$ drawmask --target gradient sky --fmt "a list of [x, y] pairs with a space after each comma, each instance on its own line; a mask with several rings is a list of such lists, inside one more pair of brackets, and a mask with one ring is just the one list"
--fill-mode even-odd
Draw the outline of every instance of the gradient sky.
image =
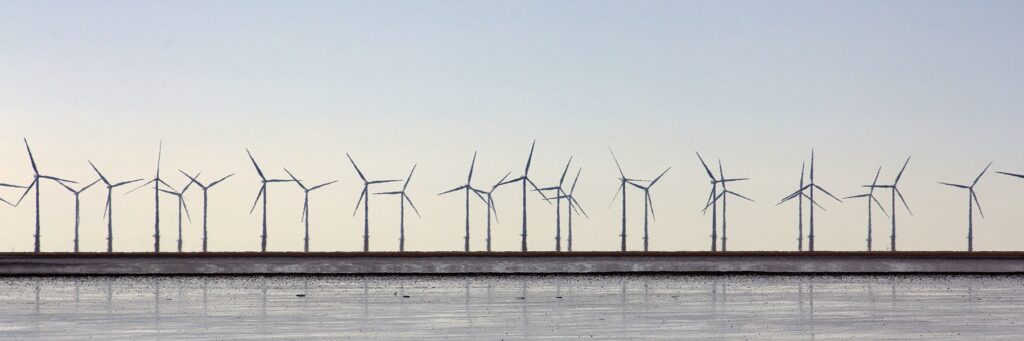
[[[435, 195], [463, 181], [473, 152], [479, 151], [475, 185], [485, 188], [509, 171], [520, 174], [532, 139], [538, 140], [532, 174], [542, 186], [553, 184], [570, 155], [583, 170], [577, 195], [591, 219], [576, 219], [575, 250], [618, 250], [619, 209], [608, 207], [617, 186], [616, 171], [606, 148], [614, 147], [629, 177], [651, 178], [669, 165], [673, 168], [652, 192], [658, 217], [650, 226], [653, 250], [707, 250], [711, 217], [700, 214], [709, 186], [693, 151], [724, 162], [727, 174], [754, 178], [731, 188], [757, 200], [753, 203], [730, 201], [729, 250], [795, 250], [796, 208], [774, 203], [797, 188], [800, 165], [817, 149], [817, 181], [838, 196], [859, 194], [881, 165], [883, 182], [891, 181], [906, 155], [913, 155], [903, 187], [915, 216], [899, 211], [899, 247], [904, 250], [960, 250], [966, 248], [966, 192], [939, 186], [936, 181], [969, 182], [991, 160], [994, 170], [1024, 172], [1024, 156], [1020, 151], [1024, 81], [1024, 3], [1017, 1], [669, 1], [445, 1], [280, 2], [267, 1], [0, 1], [0, 181], [28, 183], [31, 173], [21, 137], [28, 137], [43, 172], [82, 181], [95, 180], [87, 159], [117, 179], [152, 177], [159, 140], [164, 144], [164, 175], [179, 188], [187, 180], [175, 170], [201, 171], [207, 180], [237, 171], [222, 187], [211, 191], [210, 250], [256, 250], [259, 246], [259, 212], [248, 212], [260, 184], [244, 153], [249, 147], [269, 174], [284, 177], [283, 166], [310, 182], [338, 179], [339, 183], [312, 195], [312, 250], [361, 250], [362, 218], [351, 216], [361, 185], [343, 153], [349, 152], [372, 178], [403, 178], [414, 163], [420, 164], [409, 191], [424, 217], [407, 216], [407, 250], [462, 250], [463, 197]], [[1024, 181], [990, 174], [977, 187], [987, 217], [976, 217], [976, 250], [1020, 250], [1024, 234]], [[821, 202], [829, 210], [816, 215], [818, 250], [859, 250], [865, 248], [865, 202]], [[115, 251], [146, 251], [152, 248], [152, 191], [115, 192]], [[302, 250], [301, 191], [291, 184], [271, 187], [270, 250]], [[56, 184], [43, 183], [43, 251], [71, 250], [72, 197]], [[0, 207], [0, 250], [31, 251], [33, 208], [28, 199], [20, 208]], [[511, 186], [496, 193], [501, 223], [494, 226], [495, 250], [519, 250], [519, 191]], [[397, 200], [375, 196], [371, 205], [371, 249], [397, 250]], [[82, 250], [105, 250], [104, 191], [98, 188], [83, 195]], [[553, 250], [554, 208], [530, 198], [530, 250]], [[200, 192], [187, 196], [194, 222], [185, 224], [185, 250], [200, 248]], [[175, 247], [176, 206], [172, 197], [162, 200], [164, 251]], [[630, 249], [640, 248], [642, 205], [630, 202]], [[473, 201], [473, 250], [483, 249], [483, 206]], [[875, 249], [887, 248], [886, 217], [876, 214]], [[2, 191], [0, 197], [17, 198], [18, 191]]]

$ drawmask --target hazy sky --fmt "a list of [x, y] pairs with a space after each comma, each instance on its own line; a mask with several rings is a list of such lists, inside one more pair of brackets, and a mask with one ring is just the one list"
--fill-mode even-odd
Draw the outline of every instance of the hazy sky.
[[[706, 1], [507, 1], [387, 2], [267, 1], [0, 1], [0, 181], [28, 183], [31, 173], [21, 137], [28, 137], [43, 173], [86, 181], [95, 180], [87, 159], [116, 179], [153, 177], [158, 142], [163, 139], [165, 179], [179, 188], [187, 180], [175, 170], [202, 171], [206, 180], [234, 172], [238, 174], [210, 193], [210, 250], [256, 250], [259, 246], [259, 211], [248, 213], [260, 183], [244, 152], [249, 147], [270, 175], [280, 177], [285, 166], [308, 182], [341, 181], [311, 196], [312, 250], [360, 250], [362, 218], [351, 216], [361, 184], [343, 153], [349, 152], [371, 178], [403, 178], [414, 163], [420, 164], [408, 190], [424, 217], [407, 216], [407, 250], [462, 250], [464, 197], [435, 195], [464, 181], [473, 151], [479, 151], [475, 186], [488, 187], [508, 171], [520, 174], [533, 138], [538, 141], [532, 174], [541, 186], [553, 185], [570, 155], [583, 170], [577, 195], [591, 219], [575, 219], [575, 250], [618, 250], [619, 206], [609, 209], [618, 176], [607, 149], [614, 148], [629, 176], [649, 179], [670, 165], [672, 169], [652, 191], [657, 217], [650, 225], [652, 250], [703, 250], [709, 248], [710, 216], [700, 214], [710, 186], [693, 152], [724, 162], [727, 175], [752, 177], [731, 188], [758, 201], [729, 201], [729, 250], [791, 250], [796, 244], [796, 207], [774, 203], [797, 188], [800, 165], [817, 149], [817, 181], [838, 196], [859, 195], [881, 165], [883, 182], [890, 182], [905, 156], [913, 154], [903, 189], [915, 216], [899, 211], [898, 243], [902, 250], [965, 250], [967, 192], [937, 185], [936, 181], [969, 182], [992, 159], [994, 170], [1024, 172], [1024, 158], [1020, 151], [1024, 81], [1024, 3], [1017, 1]], [[976, 250], [1020, 250], [1024, 234], [1024, 181], [993, 174], [977, 185], [986, 218], [975, 217]], [[865, 248], [865, 201], [821, 202], [829, 211], [816, 214], [818, 250], [859, 250]], [[115, 251], [144, 251], [152, 249], [152, 191], [115, 191]], [[270, 250], [302, 250], [301, 191], [292, 184], [274, 184], [270, 189]], [[54, 183], [43, 183], [43, 251], [71, 250], [73, 197]], [[32, 249], [33, 205], [29, 199], [17, 208], [0, 207], [0, 251]], [[496, 192], [500, 221], [493, 230], [495, 250], [519, 250], [519, 190], [513, 186]], [[371, 205], [371, 250], [397, 250], [397, 199], [374, 196]], [[104, 190], [97, 188], [82, 195], [82, 250], [105, 250]], [[530, 197], [530, 250], [553, 250], [554, 208]], [[194, 222], [185, 224], [185, 250], [199, 249], [201, 197], [194, 191], [187, 196]], [[163, 250], [175, 248], [176, 203], [169, 195], [162, 200]], [[642, 203], [630, 201], [630, 249], [641, 248]], [[473, 200], [473, 250], [484, 248], [483, 205]], [[888, 219], [876, 211], [875, 249], [887, 248]], [[0, 195], [11, 200], [21, 193], [5, 190]]]

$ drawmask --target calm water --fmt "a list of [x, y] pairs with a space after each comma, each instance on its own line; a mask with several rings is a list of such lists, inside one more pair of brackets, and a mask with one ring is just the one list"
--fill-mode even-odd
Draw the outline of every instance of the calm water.
[[1019, 338], [1024, 332], [1024, 277], [947, 276], [869, 277], [796, 276], [788, 277], [724, 276], [537, 276], [404, 277], [108, 277], [0, 278], [0, 339], [110, 338], [125, 339], [184, 338], [239, 339], [271, 338], [412, 339], [505, 339], [564, 338], [626, 339], [641, 338], [806, 339]]

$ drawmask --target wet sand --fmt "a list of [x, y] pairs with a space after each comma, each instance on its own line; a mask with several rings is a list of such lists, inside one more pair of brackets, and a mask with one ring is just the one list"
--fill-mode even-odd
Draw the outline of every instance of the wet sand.
[[606, 275], [479, 276], [352, 276], [194, 277], [158, 276], [136, 277], [19, 277], [0, 280], [0, 339], [96, 338], [101, 339], [298, 339], [321, 338], [344, 339], [564, 339], [569, 338], [620, 339], [939, 339], [1018, 338], [1024, 331], [1024, 276], [758, 276]]

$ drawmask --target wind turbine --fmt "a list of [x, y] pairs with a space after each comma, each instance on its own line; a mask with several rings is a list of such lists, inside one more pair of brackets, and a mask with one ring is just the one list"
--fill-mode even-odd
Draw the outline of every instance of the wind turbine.
[[304, 223], [305, 234], [304, 237], [304, 252], [309, 252], [309, 193], [316, 190], [337, 182], [337, 180], [335, 180], [319, 184], [311, 187], [307, 187], [289, 171], [284, 167], [285, 171], [292, 179], [304, 192], [304, 199], [302, 215], [301, 219]]
[[[809, 218], [808, 251], [814, 251], [814, 207], [817, 206], [823, 209], [814, 199], [814, 193], [816, 188], [834, 199], [838, 202], [842, 202], [842, 200], [835, 196], [814, 182], [814, 151], [812, 148], [810, 167], [810, 183], [803, 186], [795, 192], [784, 198], [779, 203], [779, 204], [783, 203], [794, 198], [804, 196], [804, 192], [806, 191], [810, 194], [806, 196], [811, 204], [810, 207]], [[802, 211], [801, 213], [801, 225], [802, 223]]]
[[878, 206], [884, 214], [888, 215], [882, 205], [873, 194], [875, 188], [879, 187], [877, 184], [878, 178], [882, 167], [879, 167], [875, 177], [871, 185], [867, 186], [870, 189], [868, 193], [850, 196], [843, 198], [843, 199], [866, 198], [867, 204], [867, 236], [866, 240], [867, 246], [867, 251], [872, 251], [872, 212], [873, 204]]
[[80, 194], [88, 189], [100, 181], [99, 178], [91, 183], [77, 190], [67, 185], [62, 182], [57, 182], [60, 184], [66, 189], [73, 194], [75, 203], [75, 213], [74, 234], [74, 238], [73, 242], [74, 246], [74, 253], [79, 253], [79, 236], [80, 214]]
[[[183, 207], [187, 218], [191, 223], [190, 215], [184, 200], [184, 193], [193, 183], [191, 180], [180, 192], [172, 190], [160, 189], [159, 191], [175, 196], [178, 202], [178, 228], [177, 251], [181, 253], [183, 248], [182, 227], [182, 211]], [[166, 185], [170, 188], [172, 186]]]
[[147, 182], [135, 188], [128, 192], [129, 193], [133, 192], [150, 184], [154, 184], [154, 232], [154, 252], [159, 253], [160, 251], [160, 200], [161, 184], [171, 189], [172, 192], [176, 191], [174, 188], [162, 180], [160, 176], [160, 170], [162, 151], [162, 141], [160, 141], [158, 149], [158, 154], [156, 170], [156, 174], [154, 178]]
[[890, 251], [896, 251], [896, 200], [897, 194], [907, 210], [909, 215], [913, 215], [907, 203], [898, 188], [898, 184], [909, 162], [910, 158], [909, 155], [894, 181], [892, 185], [883, 185], [871, 186], [873, 187], [890, 189], [892, 197], [891, 200], [892, 207], [891, 205], [892, 214], [890, 215], [892, 223], [891, 228], [890, 243], [891, 241]]
[[643, 236], [644, 252], [648, 251], [648, 211], [650, 211], [650, 215], [656, 219], [655, 214], [654, 216], [653, 200], [650, 195], [650, 189], [672, 168], [669, 167], [645, 186], [630, 182], [628, 183], [644, 192], [644, 238]]
[[970, 186], [950, 183], [940, 182], [939, 183], [944, 185], [968, 190], [969, 205], [968, 216], [968, 233], [967, 237], [968, 243], [968, 252], [973, 251], [973, 211], [976, 204], [979, 212], [984, 219], [984, 215], [980, 203], [974, 190], [974, 188], [982, 177], [992, 164], [991, 161], [975, 179]]
[[400, 191], [380, 192], [374, 194], [381, 195], [398, 195], [400, 203], [400, 228], [399, 251], [404, 253], [404, 220], [405, 204], [407, 201], [419, 218], [420, 214], [406, 192], [408, 186], [412, 176], [417, 166], [414, 164]]
[[540, 188], [540, 191], [555, 191], [555, 198], [556, 218], [555, 251], [560, 253], [561, 249], [561, 200], [566, 194], [562, 187], [570, 165], [572, 161], [572, 157], [570, 157], [565, 167], [557, 185], [543, 188]]
[[202, 222], [203, 226], [202, 228], [203, 232], [202, 245], [202, 252], [207, 252], [207, 218], [208, 190], [221, 182], [234, 175], [234, 173], [228, 175], [206, 185], [199, 181], [198, 178], [199, 174], [192, 176], [180, 170], [179, 171], [187, 177], [202, 190], [203, 196], [203, 217]]
[[621, 203], [622, 203], [621, 228], [620, 239], [621, 237], [621, 251], [626, 252], [626, 241], [627, 235], [626, 231], [627, 221], [626, 199], [627, 189], [626, 184], [635, 185], [635, 182], [647, 181], [646, 180], [632, 179], [626, 177], [617, 158], [609, 146], [609, 150], [620, 174], [619, 181], [620, 179], [620, 185], [610, 204], [613, 204], [616, 198], [621, 192], [622, 196]]
[[531, 185], [546, 201], [547, 197], [539, 189], [528, 176], [528, 174], [532, 160], [535, 144], [535, 139], [531, 145], [530, 152], [524, 170], [524, 174], [520, 177], [497, 184], [499, 186], [521, 181], [522, 183], [522, 219], [521, 248], [522, 252], [528, 252], [527, 241], [527, 191], [527, 184]]
[[[563, 193], [554, 199], [566, 199], [568, 207], [568, 225], [567, 251], [572, 252], [573, 238], [573, 212], [579, 213], [589, 218], [589, 217], [579, 204], [574, 195], [574, 190], [578, 181], [582, 169], [580, 167], [568, 193]], [[550, 201], [551, 197], [547, 200]]]
[[508, 172], [487, 191], [485, 191], [478, 189], [474, 189], [475, 193], [484, 200], [487, 206], [487, 218], [486, 241], [486, 249], [489, 253], [491, 250], [491, 215], [492, 211], [496, 222], [498, 219], [496, 205], [493, 199], [493, 191], [504, 182], [511, 173], [512, 172]]
[[76, 183], [76, 182], [55, 177], [46, 175], [42, 175], [39, 171], [28, 143], [27, 139], [23, 139], [28, 153], [33, 171], [33, 180], [26, 188], [18, 202], [20, 203], [29, 192], [30, 191], [35, 190], [35, 232], [34, 237], [35, 241], [34, 246], [34, 253], [40, 253], [41, 224], [40, 217], [40, 180], [43, 179], [51, 180], [58, 183]]
[[465, 192], [465, 227], [464, 248], [465, 252], [470, 252], [470, 208], [469, 204], [470, 200], [470, 193], [476, 190], [471, 184], [473, 173], [475, 167], [476, 151], [474, 153], [466, 183], [457, 187], [451, 189], [438, 194], [438, 196], [462, 190]]
[[107, 235], [107, 252], [109, 253], [113, 252], [112, 243], [113, 238], [112, 233], [113, 212], [112, 199], [112, 193], [114, 188], [129, 184], [135, 182], [144, 180], [142, 179], [137, 179], [113, 183], [108, 180], [90, 160], [89, 163], [91, 167], [92, 167], [99, 177], [102, 182], [107, 186], [107, 198], [104, 211], [104, 215], [107, 219], [108, 234]]
[[266, 252], [267, 238], [267, 203], [268, 199], [267, 186], [269, 183], [284, 182], [291, 182], [291, 179], [267, 179], [248, 149], [246, 151], [261, 181], [261, 187], [250, 211], [250, 215], [254, 210], [261, 197], [263, 198], [262, 213], [262, 223], [261, 246], [261, 252]]
[[364, 222], [363, 251], [368, 253], [369, 249], [369, 189], [370, 185], [384, 183], [395, 182], [401, 180], [368, 180], [361, 171], [348, 153], [346, 154], [360, 178], [364, 183], [360, 196], [353, 214], [354, 216], [358, 211], [360, 204], [363, 204], [364, 214]]
[[729, 195], [734, 196], [753, 202], [754, 200], [732, 191], [727, 188], [727, 183], [732, 182], [749, 180], [749, 178], [732, 178], [730, 179], [725, 177], [721, 161], [719, 159], [719, 178], [718, 183], [721, 183], [722, 192], [718, 193], [717, 196], [710, 200], [705, 209], [714, 204], [714, 201], [722, 200], [722, 234], [721, 243], [723, 252], [727, 251], [727, 199]]

